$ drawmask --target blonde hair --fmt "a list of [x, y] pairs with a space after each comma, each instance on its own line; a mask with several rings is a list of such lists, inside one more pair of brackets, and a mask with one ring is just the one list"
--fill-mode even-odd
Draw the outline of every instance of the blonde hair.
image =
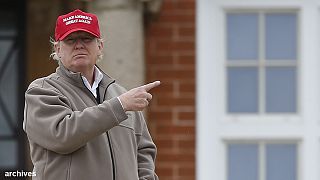
[[[55, 50], [55, 46], [61, 42], [59, 41], [55, 41], [54, 38], [50, 37], [50, 42], [52, 46], [52, 52], [49, 57], [53, 59], [54, 60], [59, 61], [61, 58], [58, 56], [56, 51]], [[103, 54], [99, 55], [98, 54], [97, 61], [98, 62], [103, 59]], [[99, 43], [103, 43], [105, 41], [101, 38], [97, 38], [97, 42]]]

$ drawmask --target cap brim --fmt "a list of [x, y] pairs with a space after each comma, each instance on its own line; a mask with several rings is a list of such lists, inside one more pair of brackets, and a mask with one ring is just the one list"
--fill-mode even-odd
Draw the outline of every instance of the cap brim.
[[74, 28], [76, 29], [72, 29], [68, 31], [57, 40], [62, 40], [70, 34], [77, 31], [83, 31], [89, 33], [98, 38], [100, 38], [98, 35], [86, 29], [80, 28]]

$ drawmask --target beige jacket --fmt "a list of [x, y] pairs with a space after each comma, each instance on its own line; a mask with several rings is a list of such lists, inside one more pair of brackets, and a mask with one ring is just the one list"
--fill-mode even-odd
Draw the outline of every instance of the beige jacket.
[[116, 97], [125, 92], [125, 89], [120, 86], [113, 80], [105, 74], [99, 86], [99, 94], [101, 103], [99, 104], [93, 95], [85, 86], [82, 81], [80, 73], [73, 73], [68, 71], [60, 64], [55, 73], [43, 78], [38, 79], [31, 83], [26, 92], [25, 97], [24, 129], [27, 134], [29, 140], [31, 157], [36, 175], [33, 179], [40, 180], [142, 180], [157, 180], [154, 163], [156, 154], [156, 147], [152, 140], [147, 128], [146, 123], [141, 112], [129, 112], [125, 113], [119, 101]]

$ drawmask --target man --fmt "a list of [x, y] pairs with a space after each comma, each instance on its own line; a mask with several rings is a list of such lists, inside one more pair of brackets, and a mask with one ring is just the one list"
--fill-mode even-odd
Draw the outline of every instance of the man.
[[157, 180], [154, 163], [156, 154], [156, 147], [151, 138], [141, 111], [147, 106], [152, 97], [148, 91], [160, 84], [159, 80], [128, 91], [123, 88], [96, 66], [96, 62], [102, 55], [103, 43], [100, 37], [100, 31], [97, 17], [93, 14], [83, 12], [78, 9], [65, 15], [59, 16], [56, 23], [54, 49], [53, 57], [57, 60], [59, 65], [56, 72], [46, 77], [40, 78], [32, 82], [26, 91], [25, 100], [24, 128], [29, 140], [31, 157], [36, 175], [33, 179], [42, 180], [143, 180]]

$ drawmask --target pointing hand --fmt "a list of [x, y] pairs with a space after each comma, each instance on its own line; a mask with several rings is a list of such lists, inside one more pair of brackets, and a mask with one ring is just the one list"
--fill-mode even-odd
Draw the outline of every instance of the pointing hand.
[[134, 88], [123, 94], [119, 96], [119, 98], [125, 111], [141, 111], [146, 107], [148, 106], [149, 102], [152, 98], [152, 96], [148, 91], [160, 85], [160, 81], [154, 81], [154, 82], [146, 84], [136, 88]]

